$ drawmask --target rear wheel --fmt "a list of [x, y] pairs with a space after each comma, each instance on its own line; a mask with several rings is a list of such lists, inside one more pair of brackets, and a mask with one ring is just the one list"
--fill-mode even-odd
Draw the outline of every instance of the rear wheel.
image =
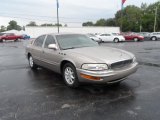
[[140, 40], [138, 38], [134, 38], [134, 41], [137, 42]]
[[28, 58], [30, 68], [34, 70], [36, 70], [38, 67], [34, 62], [33, 58], [30, 54]]
[[20, 40], [19, 38], [15, 40], [13, 41], [16, 42]]
[[63, 68], [63, 72], [62, 75], [63, 73], [63, 78], [67, 86], [71, 87], [72, 88], [77, 88], [79, 86], [79, 82], [77, 74], [76, 69], [73, 64], [69, 63], [66, 63]]
[[151, 38], [152, 41], [156, 41], [157, 40], [157, 36], [156, 38], [155, 36]]
[[118, 37], [117, 39], [116, 37], [114, 40], [115, 43], [118, 43], [119, 41]]

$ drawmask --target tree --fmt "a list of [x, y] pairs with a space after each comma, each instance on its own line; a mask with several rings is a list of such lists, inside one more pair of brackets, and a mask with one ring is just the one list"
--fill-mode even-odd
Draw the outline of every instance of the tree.
[[65, 23], [64, 27], [68, 27], [67, 23], [66, 25]]
[[[123, 26], [122, 28], [122, 31], [127, 32], [125, 31], [129, 31], [138, 32], [140, 30], [141, 20], [142, 11], [141, 8], [137, 7], [133, 5], [129, 6], [128, 6], [122, 10], [117, 12], [115, 16], [116, 24], [117, 26], [121, 26], [121, 21]], [[123, 17], [121, 17], [121, 14], [123, 14]]]
[[25, 26], [37, 26], [36, 22], [32, 21], [30, 23]]
[[116, 26], [116, 22], [114, 18], [110, 18], [106, 20], [106, 26]]
[[93, 22], [89, 21], [84, 23], [83, 22], [82, 26], [94, 26]]
[[2, 25], [0, 28], [0, 32], [2, 32], [6, 31], [6, 27]]
[[57, 26], [62, 27], [62, 24], [59, 24], [58, 26], [57, 22], [54, 26]]
[[18, 25], [16, 21], [12, 20], [11, 22], [10, 20], [8, 27], [7, 25], [7, 30], [13, 30], [11, 29], [20, 30], [22, 29], [21, 26]]
[[95, 26], [106, 26], [107, 24], [106, 25], [106, 20], [105, 19], [102, 19], [98, 20], [95, 24]]
[[39, 26], [55, 26], [55, 25], [48, 23], [44, 23], [46, 24], [42, 24]]

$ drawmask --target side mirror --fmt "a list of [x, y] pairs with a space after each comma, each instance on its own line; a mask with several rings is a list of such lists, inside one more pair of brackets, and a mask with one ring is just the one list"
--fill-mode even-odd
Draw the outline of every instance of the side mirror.
[[57, 50], [58, 48], [56, 44], [51, 44], [47, 46], [49, 47], [47, 48]]

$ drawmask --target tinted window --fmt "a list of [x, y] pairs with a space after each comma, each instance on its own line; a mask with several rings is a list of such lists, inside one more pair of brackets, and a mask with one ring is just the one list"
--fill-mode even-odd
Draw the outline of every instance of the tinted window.
[[46, 41], [44, 47], [44, 48], [48, 48], [48, 45], [53, 44], [55, 44], [55, 40], [53, 36], [49, 35], [48, 35], [46, 39]]
[[45, 35], [39, 37], [35, 40], [34, 44], [35, 46], [42, 47], [45, 37]]
[[110, 36], [110, 34], [103, 34], [100, 36]]

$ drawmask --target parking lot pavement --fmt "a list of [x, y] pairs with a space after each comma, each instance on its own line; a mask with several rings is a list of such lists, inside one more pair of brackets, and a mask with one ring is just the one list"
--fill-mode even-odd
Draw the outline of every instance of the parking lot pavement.
[[136, 73], [132, 75], [124, 82], [118, 87], [85, 85], [77, 89], [71, 89], [65, 86], [60, 75], [56, 74], [51, 71], [43, 69], [39, 69], [38, 71], [32, 71], [28, 66], [28, 64], [24, 54], [25, 52], [25, 47], [28, 42], [9, 42], [0, 44], [0, 120], [104, 120], [102, 119], [109, 120], [158, 120], [160, 116], [160, 103], [159, 105], [160, 97], [160, 93], [159, 95], [160, 87], [160, 41], [156, 41], [120, 43], [116, 44], [112, 43], [104, 43], [100, 45], [105, 46], [109, 46], [119, 48], [133, 52], [137, 57], [137, 59], [140, 63], [139, 69]]

